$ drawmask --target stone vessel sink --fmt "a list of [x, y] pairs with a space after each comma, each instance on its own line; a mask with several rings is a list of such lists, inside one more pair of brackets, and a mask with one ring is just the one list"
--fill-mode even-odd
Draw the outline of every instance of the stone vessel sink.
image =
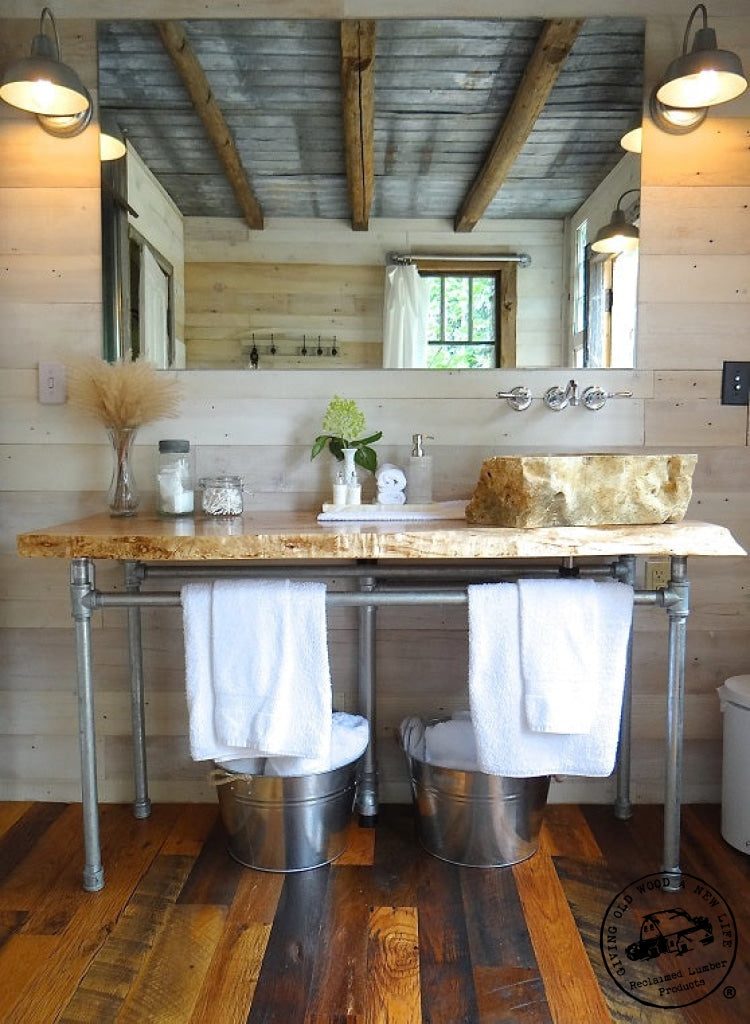
[[698, 455], [583, 454], [559, 456], [497, 456], [484, 461], [474, 493], [466, 509], [466, 519], [470, 524], [499, 527], [598, 526], [603, 525], [647, 525], [678, 522], [684, 518], [692, 493], [692, 476]]

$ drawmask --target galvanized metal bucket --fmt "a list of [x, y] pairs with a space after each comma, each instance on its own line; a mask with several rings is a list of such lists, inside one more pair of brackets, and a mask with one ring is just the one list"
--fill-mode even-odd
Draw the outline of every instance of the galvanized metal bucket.
[[536, 852], [550, 781], [550, 777], [515, 778], [447, 768], [424, 762], [407, 753], [418, 836], [425, 849], [439, 859], [463, 866], [490, 867], [508, 866], [526, 859]]
[[235, 773], [225, 764], [218, 770], [221, 776], [217, 790], [221, 818], [228, 835], [228, 849], [231, 856], [243, 865], [268, 872], [291, 872], [307, 870], [330, 862], [342, 854], [346, 844], [346, 833], [352, 817], [358, 760], [327, 772], [302, 776], [264, 776]]

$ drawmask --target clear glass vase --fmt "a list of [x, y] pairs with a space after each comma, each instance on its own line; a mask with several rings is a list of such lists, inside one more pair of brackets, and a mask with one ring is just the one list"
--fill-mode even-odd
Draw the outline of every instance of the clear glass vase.
[[131, 448], [137, 432], [137, 428], [112, 428], [107, 431], [112, 446], [113, 460], [113, 471], [108, 493], [108, 503], [111, 516], [119, 517], [135, 515], [139, 504], [139, 496], [131, 464]]

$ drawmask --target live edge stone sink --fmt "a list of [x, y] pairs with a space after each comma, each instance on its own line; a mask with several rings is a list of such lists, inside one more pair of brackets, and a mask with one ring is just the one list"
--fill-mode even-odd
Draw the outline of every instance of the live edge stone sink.
[[660, 524], [682, 521], [692, 494], [692, 476], [697, 460], [695, 454], [679, 455], [584, 454], [559, 456], [497, 456], [484, 461], [474, 493], [466, 509], [466, 519], [470, 524], [500, 527], [528, 527]]

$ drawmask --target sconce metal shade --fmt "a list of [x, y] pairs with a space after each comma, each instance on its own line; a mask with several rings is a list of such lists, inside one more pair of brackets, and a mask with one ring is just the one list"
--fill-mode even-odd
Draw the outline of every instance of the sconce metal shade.
[[642, 138], [643, 134], [641, 124], [638, 124], [625, 133], [620, 140], [621, 147], [627, 151], [638, 154], [642, 153]]
[[[707, 24], [707, 12], [704, 4], [698, 4], [691, 13], [685, 32], [682, 55], [670, 63], [662, 83], [657, 89], [656, 96], [659, 101], [667, 106], [681, 108], [695, 108], [712, 106], [732, 100], [743, 93], [749, 86], [739, 57], [733, 52], [718, 49], [716, 34]], [[703, 26], [696, 31], [691, 51], [687, 53], [690, 30], [694, 18], [698, 12], [702, 12]]]
[[654, 89], [651, 94], [649, 101], [649, 112], [654, 123], [661, 131], [674, 135], [681, 135], [689, 133], [697, 129], [706, 119], [709, 107], [689, 108], [672, 107], [660, 102]]
[[635, 250], [639, 245], [639, 232], [635, 225], [627, 221], [625, 214], [620, 205], [625, 196], [640, 191], [639, 189], [630, 189], [623, 193], [618, 200], [617, 207], [612, 213], [610, 222], [599, 230], [591, 246], [592, 250], [598, 253], [611, 254], [617, 254]]
[[124, 135], [113, 117], [106, 112], [100, 110], [100, 130], [99, 143], [100, 161], [106, 161], [120, 159], [126, 154]]
[[[12, 106], [36, 114], [66, 117], [84, 113], [90, 106], [90, 99], [87, 91], [74, 70], [59, 60], [59, 42], [52, 12], [44, 7], [40, 20], [40, 31], [32, 41], [30, 57], [17, 60], [5, 70], [0, 87], [0, 98]], [[45, 17], [49, 17], [54, 33], [54, 39], [44, 32]]]

